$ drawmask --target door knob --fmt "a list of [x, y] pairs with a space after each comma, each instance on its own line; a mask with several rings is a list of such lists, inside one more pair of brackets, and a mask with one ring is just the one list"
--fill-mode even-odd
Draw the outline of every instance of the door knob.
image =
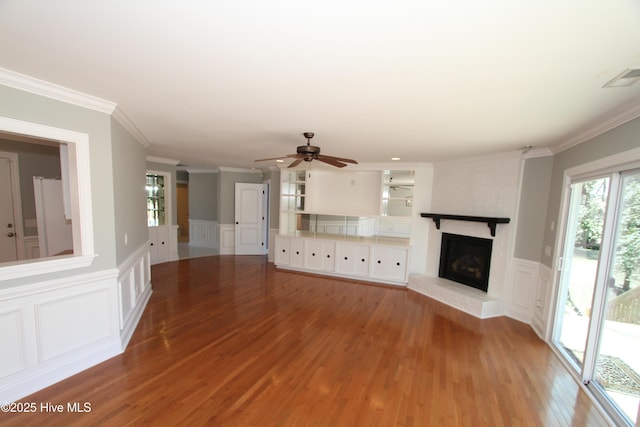
[[8, 232], [10, 233], [7, 233], [7, 237], [13, 237], [16, 235], [12, 232]]
[[12, 228], [13, 226], [13, 224], [9, 223], [7, 224], [7, 228]]

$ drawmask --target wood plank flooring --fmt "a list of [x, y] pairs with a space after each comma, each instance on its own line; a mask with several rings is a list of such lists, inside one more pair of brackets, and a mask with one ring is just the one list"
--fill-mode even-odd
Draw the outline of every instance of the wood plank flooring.
[[0, 414], [0, 425], [31, 426], [72, 425], [353, 426], [561, 426], [605, 425], [603, 419], [554, 355], [529, 326], [505, 317], [480, 320], [408, 290], [275, 270], [262, 256], [215, 256], [162, 264], [152, 267], [153, 296], [125, 353], [24, 399], [23, 402], [51, 403], [88, 402], [92, 409], [89, 413], [21, 414]]

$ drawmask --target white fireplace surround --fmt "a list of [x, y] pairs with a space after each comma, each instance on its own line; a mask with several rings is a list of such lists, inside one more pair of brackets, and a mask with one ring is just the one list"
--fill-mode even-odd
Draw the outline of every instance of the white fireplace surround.
[[[514, 238], [517, 225], [522, 158], [518, 153], [434, 164], [434, 176], [430, 211], [473, 216], [489, 216], [511, 218], [511, 223], [499, 225], [493, 238], [486, 223], [455, 221], [442, 221], [439, 231], [430, 218], [424, 218], [429, 224], [427, 243], [426, 269], [424, 274], [413, 274], [409, 276], [408, 288], [480, 318], [485, 318], [506, 315], [531, 324], [534, 315], [535, 293], [533, 285], [514, 283], [513, 267], [516, 263], [513, 257]], [[438, 277], [442, 232], [475, 237], [493, 239], [489, 285], [486, 293], [462, 284]], [[527, 295], [526, 307], [513, 306], [514, 295], [518, 298]]]

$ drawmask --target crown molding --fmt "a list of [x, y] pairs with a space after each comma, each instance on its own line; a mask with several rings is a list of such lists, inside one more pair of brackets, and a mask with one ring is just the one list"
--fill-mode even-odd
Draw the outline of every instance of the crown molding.
[[507, 160], [511, 159], [522, 158], [523, 154], [521, 150], [512, 151], [497, 153], [489, 154], [467, 157], [457, 159], [445, 160], [437, 162], [434, 162], [434, 165], [440, 166], [447, 165], [452, 165], [466, 163], [470, 161], [480, 161], [503, 160], [501, 159]]
[[150, 162], [166, 164], [176, 166], [180, 162], [179, 160], [163, 158], [161, 157], [152, 156], [148, 156], [147, 155], [146, 160]]
[[182, 170], [186, 170], [189, 174], [208, 173], [217, 173], [220, 171], [216, 168], [212, 169], [192, 168], [187, 168], [185, 169], [180, 169]]
[[139, 129], [130, 119], [124, 112], [121, 107], [117, 106], [116, 107], [112, 115], [113, 118], [117, 121], [145, 148], [149, 148], [151, 143]]
[[60, 101], [107, 114], [112, 114], [118, 104], [109, 101], [42, 80], [6, 69], [0, 67], [0, 84], [20, 90], [43, 96]]
[[218, 168], [221, 172], [230, 172], [251, 173], [262, 173], [262, 171], [258, 169], [235, 168], [233, 167], [224, 167], [222, 166]]
[[533, 149], [523, 154], [523, 158], [526, 159], [545, 157], [553, 156], [554, 152], [550, 149], [545, 147], [546, 148]]
[[606, 118], [595, 123], [591, 123], [583, 130], [578, 132], [559, 143], [552, 148], [553, 154], [559, 153], [596, 137], [625, 123], [640, 117], [640, 101], [636, 100], [626, 104], [622, 107], [616, 110]]

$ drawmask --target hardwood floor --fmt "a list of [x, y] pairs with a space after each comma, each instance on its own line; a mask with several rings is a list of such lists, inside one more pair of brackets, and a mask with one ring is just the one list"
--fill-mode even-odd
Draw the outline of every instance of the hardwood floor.
[[563, 426], [606, 425], [594, 406], [547, 347], [527, 325], [505, 317], [479, 320], [412, 291], [336, 279], [278, 271], [261, 256], [215, 256], [162, 264], [152, 267], [153, 296], [125, 353], [22, 400], [26, 402], [64, 404], [71, 402], [90, 403], [90, 413], [0, 414], [0, 424], [22, 426], [65, 425], [366, 426]]

